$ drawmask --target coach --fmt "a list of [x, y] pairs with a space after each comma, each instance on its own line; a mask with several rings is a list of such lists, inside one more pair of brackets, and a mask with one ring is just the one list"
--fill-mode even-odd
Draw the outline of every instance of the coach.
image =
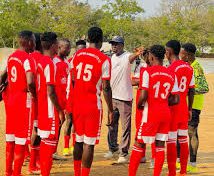
[[[132, 104], [133, 96], [131, 80], [131, 65], [136, 58], [142, 53], [139, 51], [134, 54], [124, 51], [124, 40], [121, 36], [116, 36], [109, 42], [112, 46], [113, 54], [111, 59], [112, 65], [112, 71], [111, 82], [112, 92], [113, 104], [115, 115], [114, 120], [112, 124], [108, 129], [108, 143], [109, 151], [103, 156], [108, 159], [113, 158], [114, 154], [119, 154], [118, 163], [126, 163], [127, 161], [128, 149], [129, 151], [131, 136], [131, 122]], [[121, 119], [122, 129], [122, 134], [120, 146], [119, 146], [117, 141], [118, 135], [118, 124], [119, 118]]]

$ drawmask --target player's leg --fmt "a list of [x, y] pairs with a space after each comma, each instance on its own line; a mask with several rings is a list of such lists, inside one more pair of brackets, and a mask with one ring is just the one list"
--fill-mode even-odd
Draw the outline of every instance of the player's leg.
[[108, 137], [107, 135], [108, 142], [109, 152], [108, 152], [103, 156], [108, 159], [113, 157], [114, 154], [118, 152], [119, 148], [117, 147], [119, 146], [118, 143], [118, 129], [120, 113], [117, 107], [118, 106], [118, 102], [120, 101], [113, 99], [112, 100], [114, 108], [114, 120], [112, 124], [112, 126], [108, 127]]
[[167, 157], [168, 169], [169, 171], [168, 176], [175, 176], [176, 174], [176, 167], [177, 151], [176, 147], [177, 135], [177, 123], [174, 119], [174, 121], [171, 121], [170, 127], [169, 136], [167, 143]]
[[89, 176], [91, 167], [93, 161], [94, 153], [94, 145], [85, 144], [85, 142], [83, 146], [82, 162], [82, 171], [81, 176]]
[[29, 168], [29, 173], [39, 173], [40, 171], [40, 144], [41, 140], [39, 136], [37, 134], [37, 127], [34, 127], [33, 130], [31, 140], [31, 150]]
[[157, 123], [158, 129], [157, 127], [156, 135], [155, 140], [156, 138], [155, 145], [155, 151], [156, 149], [155, 156], [155, 160], [153, 176], [160, 176], [161, 174], [161, 173], [165, 158], [165, 143], [168, 139], [169, 125], [169, 124], [166, 120], [166, 122]]
[[132, 106], [132, 102], [130, 101], [131, 102], [124, 101], [120, 101], [118, 106], [120, 113], [121, 122], [122, 128], [122, 136], [120, 146], [120, 156], [118, 160], [118, 163], [125, 163], [129, 160], [127, 159], [129, 148], [130, 148], [131, 134], [131, 122]]
[[188, 122], [181, 122], [183, 123], [179, 123], [178, 130], [178, 139], [180, 146], [180, 174], [186, 174], [187, 172], [187, 166], [189, 153], [188, 138]]
[[201, 111], [199, 110], [193, 109], [192, 112], [192, 119], [189, 123], [188, 131], [189, 135], [190, 154], [190, 166], [188, 168], [189, 171], [192, 172], [197, 172], [196, 162], [197, 160], [197, 153], [199, 145], [198, 130], [199, 119]]
[[53, 158], [52, 156], [55, 151], [56, 151], [57, 141], [55, 140], [51, 140], [47, 138], [46, 139], [42, 139], [41, 141], [40, 148], [40, 159], [41, 175], [44, 176], [48, 176], [50, 175], [51, 167], [52, 169]]
[[83, 142], [75, 142], [73, 154], [74, 160], [74, 175], [77, 176], [81, 176], [81, 167], [82, 163], [83, 147]]
[[[72, 122], [72, 114], [66, 114], [66, 118], [64, 132], [64, 144], [63, 155], [66, 156], [70, 155], [71, 154], [69, 148], [70, 145], [69, 144], [71, 134]], [[75, 145], [71, 146], [74, 147], [74, 146]]]
[[141, 160], [144, 155], [145, 151], [145, 144], [141, 143], [140, 143], [136, 141], [133, 147], [130, 159], [129, 170], [129, 176], [136, 176], [137, 170], [139, 166]]
[[6, 171], [5, 175], [7, 176], [11, 176], [13, 171], [12, 166], [14, 160], [14, 156], [15, 142], [15, 136], [10, 134], [6, 134]]

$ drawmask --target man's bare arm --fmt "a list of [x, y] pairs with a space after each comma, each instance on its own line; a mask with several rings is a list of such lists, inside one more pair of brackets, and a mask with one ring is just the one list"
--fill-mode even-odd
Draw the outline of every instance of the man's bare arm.
[[26, 78], [27, 82], [28, 90], [35, 99], [36, 97], [36, 87], [34, 75], [32, 72], [27, 72], [26, 74]]
[[168, 99], [168, 105], [171, 106], [176, 105], [180, 102], [180, 98], [179, 94], [171, 94]]
[[137, 103], [137, 107], [138, 109], [142, 109], [144, 105], [147, 100], [148, 96], [148, 91], [146, 90], [141, 90], [140, 96], [138, 102]]

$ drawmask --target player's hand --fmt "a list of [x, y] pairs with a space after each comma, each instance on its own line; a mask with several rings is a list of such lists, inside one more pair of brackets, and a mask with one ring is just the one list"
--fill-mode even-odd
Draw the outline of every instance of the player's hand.
[[112, 126], [114, 118], [114, 112], [109, 112], [108, 115], [108, 124], [107, 122], [106, 126]]
[[142, 46], [134, 49], [135, 55], [139, 56], [143, 54], [144, 50], [144, 47]]
[[59, 111], [59, 116], [60, 122], [60, 126], [62, 126], [65, 120], [65, 116], [64, 111]]
[[192, 119], [192, 110], [189, 110], [188, 114], [189, 112], [189, 119], [187, 120], [191, 121]]
[[5, 84], [1, 84], [0, 87], [0, 93], [1, 93], [5, 90], [6, 86]]

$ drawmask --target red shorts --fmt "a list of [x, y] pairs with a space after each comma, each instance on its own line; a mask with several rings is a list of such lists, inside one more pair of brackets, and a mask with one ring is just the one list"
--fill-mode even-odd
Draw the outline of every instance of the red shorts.
[[7, 105], [6, 106], [6, 113], [7, 117], [6, 118], [6, 141], [9, 142], [15, 141], [15, 143], [21, 145], [25, 145], [29, 136], [32, 133], [29, 131], [30, 117], [29, 119], [30, 114], [31, 104], [31, 98], [25, 93], [20, 93], [18, 94], [14, 94], [10, 97]]
[[177, 137], [178, 136], [188, 136], [188, 122], [186, 121], [177, 122], [176, 120], [172, 120], [170, 124], [169, 137], [169, 139], [175, 139], [176, 141]]
[[59, 115], [55, 108], [54, 109], [54, 113], [53, 117], [49, 117], [43, 118], [45, 117], [41, 118], [41, 116], [38, 120], [38, 135], [43, 139], [58, 140], [59, 131], [60, 125]]
[[169, 125], [168, 121], [164, 121], [162, 122], [150, 122], [142, 123], [138, 129], [137, 130], [137, 139], [136, 137], [137, 142], [142, 143], [151, 144], [155, 142], [155, 140], [163, 141], [167, 141], [168, 139]]
[[84, 143], [90, 145], [94, 145], [99, 143], [100, 135], [101, 131], [102, 119], [102, 110], [98, 110], [97, 107], [88, 107], [84, 109], [74, 108], [73, 119], [74, 128], [76, 135], [76, 142]]

